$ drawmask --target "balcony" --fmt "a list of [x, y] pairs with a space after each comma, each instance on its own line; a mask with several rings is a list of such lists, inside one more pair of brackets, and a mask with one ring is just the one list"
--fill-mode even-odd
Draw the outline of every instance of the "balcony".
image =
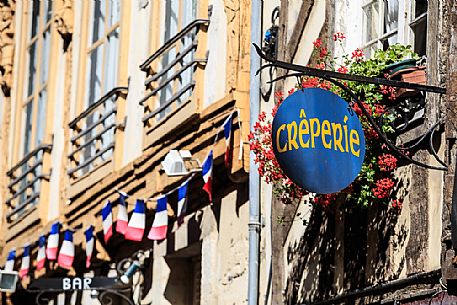
[[[145, 147], [148, 147], [172, 129], [177, 128], [196, 116], [200, 110], [199, 100], [196, 96], [200, 90], [197, 86], [202, 86], [204, 67], [207, 61], [207, 56], [204, 47], [205, 34], [209, 21], [205, 19], [197, 19], [192, 22], [181, 31], [171, 38], [141, 65], [140, 69], [148, 74], [144, 84], [146, 88], [144, 97], [139, 102], [144, 108], [143, 123], [145, 127]], [[172, 119], [172, 124], [165, 123]]]
[[118, 87], [114, 88], [93, 104], [72, 121], [69, 125], [71, 131], [70, 148], [68, 156], [70, 163], [68, 173], [72, 182], [77, 180], [101, 167], [111, 161], [115, 145], [115, 141], [117, 130], [124, 124], [118, 123], [117, 116], [119, 96], [125, 97], [128, 87]]
[[13, 167], [7, 172], [10, 182], [8, 186], [10, 196], [6, 201], [7, 208], [6, 217], [8, 223], [12, 224], [21, 219], [33, 211], [40, 198], [41, 186], [43, 180], [49, 180], [50, 172], [46, 173], [43, 172], [43, 164], [45, 159], [49, 157], [52, 149], [52, 145], [45, 145], [43, 144], [38, 147], [29, 153]]

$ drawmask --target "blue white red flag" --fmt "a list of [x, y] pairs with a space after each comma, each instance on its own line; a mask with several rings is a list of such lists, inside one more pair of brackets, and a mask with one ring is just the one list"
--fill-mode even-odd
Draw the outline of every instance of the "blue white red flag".
[[179, 187], [178, 192], [178, 209], [177, 218], [178, 226], [182, 225], [184, 221], [184, 217], [185, 217], [187, 210], [187, 191], [188, 181], [187, 181]]
[[128, 196], [126, 193], [119, 191], [118, 192], [120, 196], [118, 202], [118, 211], [116, 221], [116, 231], [121, 234], [125, 234], [128, 224], [128, 216], [127, 205], [126, 200]]
[[104, 236], [104, 240], [106, 244], [112, 236], [112, 226], [113, 222], [112, 215], [112, 206], [110, 201], [108, 200], [105, 205], [102, 209], [102, 225]]
[[137, 199], [133, 212], [129, 221], [128, 226], [125, 233], [125, 239], [135, 241], [141, 241], [143, 237], [145, 228], [145, 207], [144, 200], [140, 199]]
[[166, 238], [168, 223], [167, 200], [167, 196], [163, 196], [157, 199], [157, 206], [155, 210], [155, 215], [153, 223], [149, 233], [148, 238], [152, 240], [162, 240]]
[[89, 268], [91, 264], [91, 258], [93, 253], [95, 241], [94, 238], [94, 233], [93, 235], [94, 227], [91, 225], [89, 225], [85, 232], [86, 250], [86, 268]]
[[30, 268], [30, 247], [29, 245], [25, 245], [24, 248], [22, 258], [21, 265], [19, 273], [20, 278], [24, 278], [28, 273]]
[[212, 202], [212, 180], [213, 160], [213, 150], [211, 149], [204, 161], [202, 167], [202, 175], [204, 182], [203, 190], [205, 190], [208, 194], [209, 200], [211, 204]]
[[224, 136], [226, 144], [226, 149], [224, 159], [225, 165], [227, 168], [229, 167], [231, 162], [232, 152], [230, 144], [231, 141], [232, 129], [233, 113], [229, 115], [229, 116], [224, 122], [223, 126], [224, 130]]
[[37, 260], [37, 264], [36, 266], [37, 270], [42, 270], [40, 269], [44, 268], [46, 257], [46, 250], [45, 246], [46, 242], [46, 239], [44, 235], [42, 235], [39, 237], [38, 246]]
[[59, 240], [59, 236], [60, 224], [58, 221], [51, 226], [51, 229], [48, 237], [46, 251], [46, 256], [48, 260], [56, 260], [57, 258]]
[[7, 271], [13, 271], [14, 269], [15, 260], [16, 256], [16, 251], [17, 250], [13, 249], [8, 253], [7, 259], [4, 270]]
[[58, 258], [58, 262], [59, 266], [66, 269], [70, 269], [72, 266], [74, 258], [74, 252], [73, 235], [72, 231], [68, 230], [66, 230], [64, 234], [64, 238], [59, 254]]

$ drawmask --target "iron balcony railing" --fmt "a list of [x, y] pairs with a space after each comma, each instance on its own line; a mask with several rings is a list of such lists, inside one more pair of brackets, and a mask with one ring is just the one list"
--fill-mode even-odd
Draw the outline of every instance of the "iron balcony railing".
[[88, 108], [72, 121], [68, 124], [73, 134], [70, 140], [70, 151], [68, 155], [70, 163], [68, 173], [73, 180], [83, 176], [111, 158], [115, 145], [115, 139], [116, 131], [119, 125], [116, 120], [118, 97], [122, 94], [127, 92], [128, 87], [115, 87]]
[[195, 58], [195, 54], [198, 44], [198, 34], [202, 27], [209, 25], [209, 20], [205, 19], [196, 19], [185, 27], [184, 29], [171, 38], [142, 64], [139, 68], [147, 73], [147, 78], [144, 83], [146, 88], [145, 96], [140, 100], [140, 104], [144, 106], [144, 113], [143, 122], [146, 128], [153, 127], [156, 123], [169, 115], [183, 104], [183, 102], [190, 99], [193, 90], [196, 84], [194, 77], [195, 68], [198, 63], [207, 62], [207, 58]]
[[41, 184], [43, 179], [49, 179], [50, 173], [43, 173], [43, 163], [45, 155], [52, 150], [52, 145], [48, 144], [41, 144], [40, 146], [25, 155], [23, 159], [13, 166], [7, 173], [10, 180], [8, 187], [10, 196], [6, 201], [7, 209], [6, 216], [7, 222], [12, 223], [23, 216], [28, 214], [39, 201]]

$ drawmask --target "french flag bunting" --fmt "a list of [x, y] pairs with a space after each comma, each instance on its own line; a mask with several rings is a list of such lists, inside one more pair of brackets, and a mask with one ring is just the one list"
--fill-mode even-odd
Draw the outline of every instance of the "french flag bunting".
[[102, 224], [104, 236], [104, 240], [106, 244], [111, 237], [112, 235], [112, 222], [113, 224], [112, 215], [112, 206], [110, 201], [108, 200], [105, 205], [102, 209]]
[[156, 207], [154, 220], [152, 226], [148, 235], [148, 238], [152, 240], [162, 240], [166, 238], [168, 223], [167, 200], [167, 196], [163, 196], [157, 199], [157, 207]]
[[187, 180], [184, 184], [179, 187], [178, 192], [178, 207], [177, 218], [178, 226], [182, 225], [183, 224], [187, 209], [187, 188], [188, 184]]
[[74, 252], [73, 235], [72, 231], [68, 230], [66, 230], [64, 235], [64, 239], [60, 250], [58, 258], [58, 262], [59, 266], [66, 269], [70, 269], [72, 266], [74, 258]]
[[60, 223], [56, 221], [51, 227], [50, 233], [48, 237], [46, 251], [46, 256], [48, 260], [56, 260], [57, 258], [59, 239], [59, 235]]
[[225, 120], [223, 125], [224, 131], [224, 135], [226, 143], [226, 150], [224, 158], [225, 166], [229, 167], [231, 160], [232, 152], [230, 144], [232, 131], [232, 128], [233, 114], [230, 114], [228, 118]]
[[20, 278], [24, 278], [28, 273], [30, 268], [30, 246], [28, 245], [24, 246], [24, 247], [21, 265], [19, 273]]
[[46, 239], [44, 235], [41, 235], [39, 239], [38, 246], [37, 260], [37, 264], [36, 266], [37, 270], [42, 270], [40, 269], [44, 268], [46, 257], [46, 250], [45, 246], [46, 242]]
[[116, 231], [121, 234], [125, 234], [128, 224], [128, 218], [127, 205], [126, 200], [128, 196], [125, 192], [118, 191], [120, 195], [118, 203], [118, 210], [116, 222]]
[[91, 264], [91, 258], [93, 253], [95, 241], [93, 231], [94, 233], [94, 227], [91, 225], [89, 225], [85, 232], [86, 248], [86, 268], [89, 268]]
[[135, 241], [141, 241], [143, 237], [145, 228], [145, 207], [144, 200], [140, 199], [137, 199], [133, 212], [129, 221], [128, 226], [125, 233], [125, 239]]
[[212, 180], [213, 160], [213, 150], [210, 150], [210, 151], [204, 161], [202, 167], [202, 174], [204, 182], [203, 190], [205, 190], [208, 194], [209, 200], [212, 204]]
[[14, 269], [15, 260], [16, 256], [16, 251], [17, 250], [13, 249], [8, 253], [7, 259], [4, 270], [7, 271], [13, 271]]

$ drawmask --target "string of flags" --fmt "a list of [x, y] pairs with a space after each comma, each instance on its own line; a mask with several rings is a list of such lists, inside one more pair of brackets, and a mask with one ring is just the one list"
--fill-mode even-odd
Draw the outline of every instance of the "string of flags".
[[[56, 261], [60, 267], [67, 269], [72, 267], [75, 257], [75, 246], [73, 240], [74, 231], [70, 229], [65, 230], [62, 243], [59, 250], [59, 237], [61, 225], [59, 221], [52, 224], [47, 238], [44, 234], [40, 235], [38, 242], [38, 249], [36, 257], [36, 270], [44, 269], [46, 261]], [[157, 198], [147, 198], [146, 201], [156, 200], [154, 219], [147, 238], [151, 240], [162, 240], [166, 238], [168, 230], [169, 210], [168, 196], [176, 192], [178, 198], [176, 216], [178, 228], [183, 224], [187, 211], [187, 199], [188, 183], [195, 177], [195, 171], [179, 186]], [[117, 202], [116, 226], [115, 231], [124, 236], [125, 240], [141, 242], [144, 236], [146, 223], [146, 205], [144, 199], [136, 199], [134, 208], [129, 220], [127, 206], [127, 200], [129, 196], [126, 192], [116, 190], [119, 195]], [[213, 204], [213, 149], [211, 148], [203, 161], [201, 174], [204, 184], [202, 189], [207, 193], [209, 201]], [[232, 148], [230, 144], [232, 135], [233, 115], [237, 112], [239, 117], [239, 108], [231, 113], [224, 121], [223, 125], [217, 131], [214, 143], [217, 142], [219, 131], [223, 130], [226, 146], [224, 157], [224, 164], [229, 169], [232, 152]], [[103, 235], [104, 242], [108, 243], [113, 235], [113, 206], [108, 199], [101, 211]], [[84, 232], [85, 238], [86, 268], [90, 268], [95, 246], [95, 234], [93, 225], [89, 225]], [[19, 275], [22, 278], [28, 275], [31, 267], [31, 244], [26, 244], [23, 249]], [[4, 268], [5, 271], [13, 271], [16, 258], [16, 249], [10, 249]], [[243, 143], [240, 135], [240, 147], [239, 160], [242, 160]], [[240, 119], [238, 123], [241, 132]]]

